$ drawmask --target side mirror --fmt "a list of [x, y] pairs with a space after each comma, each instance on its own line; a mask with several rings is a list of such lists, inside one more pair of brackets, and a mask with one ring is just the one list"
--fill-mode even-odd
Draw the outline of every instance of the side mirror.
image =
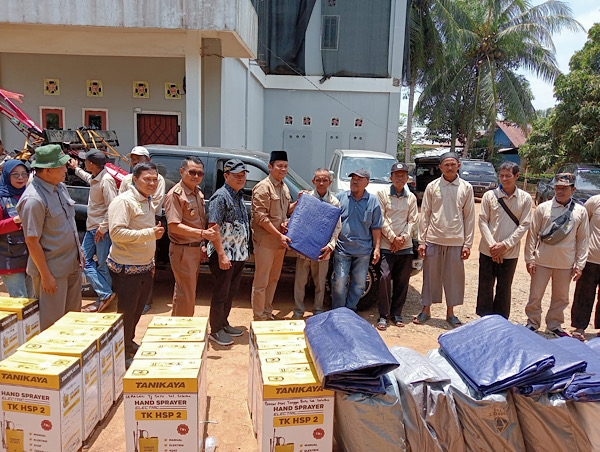
[[331, 180], [334, 180], [335, 176], [335, 175], [334, 171], [330, 170], [329, 171], [329, 175]]

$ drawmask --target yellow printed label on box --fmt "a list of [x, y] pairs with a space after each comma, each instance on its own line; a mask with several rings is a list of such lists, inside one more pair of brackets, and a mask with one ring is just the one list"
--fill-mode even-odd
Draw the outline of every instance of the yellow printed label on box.
[[201, 359], [194, 360], [134, 360], [124, 378], [124, 393], [191, 393], [198, 392], [199, 388], [199, 380], [202, 363]]
[[205, 354], [205, 342], [142, 342], [135, 356], [135, 359], [168, 359], [172, 360], [189, 359], [197, 359], [204, 358]]
[[144, 411], [136, 411], [135, 416], [136, 420], [187, 420], [187, 410], [156, 410], [154, 411], [146, 410]]
[[251, 330], [254, 335], [276, 334], [303, 334], [306, 324], [304, 320], [282, 320], [278, 321], [255, 321], [251, 322]]
[[42, 405], [22, 403], [16, 402], [2, 401], [2, 407], [3, 411], [8, 412], [16, 412], [34, 414], [39, 415], [50, 416], [50, 407], [46, 405]]
[[301, 425], [314, 425], [323, 423], [323, 414], [317, 415], [290, 416], [280, 417], [273, 417], [273, 427], [283, 427]]
[[186, 317], [154, 316], [147, 328], [178, 328], [206, 330], [208, 323], [208, 317]]
[[16, 351], [14, 354], [0, 362], [0, 383], [43, 388], [50, 388], [59, 389], [72, 379], [78, 377], [80, 369], [79, 359], [73, 357], [63, 356], [48, 355]]
[[183, 328], [168, 328], [149, 328], [142, 339], [142, 343], [147, 342], [204, 342], [206, 338], [206, 329], [199, 329], [193, 328], [189, 329]]

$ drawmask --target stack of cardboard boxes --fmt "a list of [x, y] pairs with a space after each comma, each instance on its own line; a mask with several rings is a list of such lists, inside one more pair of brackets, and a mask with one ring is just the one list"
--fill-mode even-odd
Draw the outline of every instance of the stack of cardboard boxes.
[[259, 452], [328, 452], [332, 450], [333, 430], [334, 391], [324, 390], [313, 366], [304, 335], [305, 322], [301, 320], [284, 320], [282, 321], [252, 322], [250, 330], [250, 354], [248, 403], [254, 431], [258, 439]]
[[[17, 352], [0, 363], [0, 398], [3, 408], [1, 425], [2, 451], [30, 450], [71, 452], [79, 450], [83, 442], [91, 436], [97, 424], [106, 417], [110, 408], [122, 393], [122, 381], [125, 371], [122, 314], [68, 313], [48, 329], [21, 345]], [[27, 312], [29, 303], [24, 305], [21, 313], [14, 311], [21, 322], [20, 332], [26, 338], [32, 331], [39, 332], [39, 315], [36, 323]], [[0, 305], [5, 308], [6, 299], [0, 299]]]
[[124, 395], [126, 438], [127, 452], [141, 451], [150, 452], [168, 451], [173, 452], [196, 451], [202, 448], [207, 407], [206, 336], [208, 317], [162, 317], [156, 316], [150, 323], [140, 346], [124, 379]]

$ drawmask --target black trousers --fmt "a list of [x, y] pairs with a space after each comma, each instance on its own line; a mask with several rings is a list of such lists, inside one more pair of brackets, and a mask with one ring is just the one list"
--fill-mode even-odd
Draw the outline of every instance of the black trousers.
[[[600, 286], [600, 265], [595, 263], [587, 262], [582, 272], [581, 278], [577, 281], [574, 295], [574, 299], [571, 312], [572, 327], [585, 330], [589, 324], [594, 303], [596, 296], [596, 291], [599, 284]], [[600, 291], [598, 294], [598, 303], [596, 307], [594, 323], [594, 328], [600, 329]]]
[[132, 274], [116, 273], [110, 271], [113, 283], [113, 288], [118, 298], [117, 312], [123, 313], [125, 349], [126, 356], [133, 355], [133, 350], [132, 343], [135, 336], [135, 329], [139, 320], [152, 288], [153, 280], [153, 275], [151, 271], [138, 274]]
[[400, 255], [381, 253], [379, 294], [378, 301], [380, 317], [389, 319], [390, 317], [401, 316], [403, 307], [406, 301], [408, 291], [410, 275], [412, 270], [412, 254]]
[[[480, 253], [479, 265], [479, 284], [478, 289], [476, 313], [480, 316], [492, 314], [498, 314], [508, 319], [510, 314], [511, 302], [511, 291], [512, 283], [518, 259], [504, 259], [502, 264], [493, 261], [491, 257]], [[496, 284], [496, 293], [494, 297], [494, 284]]]
[[227, 319], [231, 310], [233, 298], [237, 295], [245, 262], [243, 261], [231, 261], [231, 267], [227, 270], [223, 270], [219, 268], [218, 257], [215, 251], [210, 257], [208, 263], [210, 271], [215, 279], [211, 301], [209, 319], [211, 333], [216, 333], [229, 324]]

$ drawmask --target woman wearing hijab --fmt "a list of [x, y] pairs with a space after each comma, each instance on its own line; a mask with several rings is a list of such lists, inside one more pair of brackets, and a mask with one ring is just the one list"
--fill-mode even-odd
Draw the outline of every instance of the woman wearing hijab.
[[11, 297], [33, 297], [32, 279], [25, 274], [28, 256], [28, 252], [25, 240], [16, 206], [25, 189], [29, 174], [28, 169], [22, 161], [14, 159], [6, 160], [2, 168], [0, 183], [0, 276], [8, 292]]

